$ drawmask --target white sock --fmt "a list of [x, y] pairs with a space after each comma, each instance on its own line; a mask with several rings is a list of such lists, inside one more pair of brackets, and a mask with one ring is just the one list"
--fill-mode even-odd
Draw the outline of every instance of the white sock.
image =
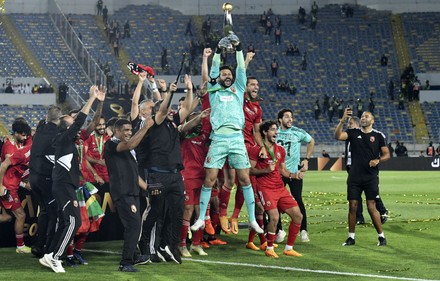
[[349, 231], [348, 236], [350, 238], [355, 239], [355, 233], [350, 233]]

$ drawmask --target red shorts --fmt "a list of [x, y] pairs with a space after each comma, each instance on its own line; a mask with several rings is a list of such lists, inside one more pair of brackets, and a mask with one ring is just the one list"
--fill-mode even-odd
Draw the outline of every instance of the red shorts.
[[199, 205], [201, 189], [204, 181], [204, 179], [186, 179], [184, 180], [185, 194], [185, 205]]
[[19, 197], [17, 189], [8, 189], [9, 191], [9, 196], [4, 196], [0, 197], [0, 203], [4, 208], [9, 210], [14, 211], [22, 207], [21, 203], [22, 203]]
[[282, 187], [277, 189], [266, 189], [268, 188], [259, 189], [258, 192], [263, 206], [266, 211], [274, 209], [278, 209], [282, 212], [290, 208], [298, 206], [297, 202], [286, 188]]

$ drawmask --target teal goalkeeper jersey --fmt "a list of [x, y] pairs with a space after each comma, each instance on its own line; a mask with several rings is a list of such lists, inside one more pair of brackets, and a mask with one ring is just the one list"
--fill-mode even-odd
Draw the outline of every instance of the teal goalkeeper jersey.
[[[235, 82], [230, 87], [223, 89], [220, 84], [217, 83], [213, 85], [208, 82], [208, 90], [211, 109], [210, 120], [212, 127], [212, 134], [222, 134], [222, 132], [241, 132], [244, 126], [245, 121], [243, 109], [244, 101], [244, 95], [246, 84], [246, 71], [244, 62], [243, 51], [237, 51], [236, 53], [237, 67], [235, 77]], [[210, 75], [210, 76], [214, 78], [219, 76], [220, 58], [220, 54], [214, 54]]]
[[312, 138], [306, 131], [297, 127], [292, 126], [292, 127], [286, 130], [278, 129], [278, 132], [276, 142], [284, 147], [286, 154], [285, 163], [287, 168], [290, 172], [295, 173], [298, 171], [298, 166], [300, 163], [301, 155], [301, 143], [309, 143]]

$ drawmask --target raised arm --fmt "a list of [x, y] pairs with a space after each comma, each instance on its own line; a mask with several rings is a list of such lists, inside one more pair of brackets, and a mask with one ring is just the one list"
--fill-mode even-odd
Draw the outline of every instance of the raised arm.
[[211, 109], [209, 108], [203, 111], [194, 118], [180, 126], [180, 132], [185, 133], [189, 131], [201, 123], [202, 119], [208, 117], [210, 114]]
[[146, 79], [147, 75], [147, 72], [140, 72], [138, 76], [139, 78], [138, 83], [135, 90], [133, 94], [131, 108], [130, 116], [131, 120], [134, 120], [139, 114], [139, 101], [143, 84]]
[[345, 121], [348, 117], [352, 115], [352, 109], [350, 108], [346, 108], [343, 116], [340, 120], [335, 130], [335, 134], [334, 135], [336, 140], [347, 140], [348, 136], [348, 134], [347, 133], [342, 131]]
[[163, 101], [162, 101], [159, 109], [156, 113], [154, 121], [157, 125], [159, 125], [164, 121], [168, 114], [171, 105], [170, 100], [171, 102], [171, 96], [172, 96], [171, 92], [175, 92], [177, 89], [177, 81], [174, 81], [170, 86], [169, 93], [166, 94]]
[[[99, 100], [93, 119], [90, 123], [86, 129], [86, 134], [89, 135], [95, 130], [97, 124], [98, 124], [102, 114], [103, 104], [104, 98], [105, 100], [106, 91], [106, 87], [102, 86], [98, 86], [100, 87], [95, 86], [98, 92], [97, 91], [96, 96], [95, 98]], [[89, 108], [86, 114], [87, 116], [93, 104], [93, 100]], [[85, 105], [83, 108], [84, 109]]]
[[193, 101], [194, 100], [193, 93], [193, 86], [191, 78], [192, 77], [186, 74], [185, 73], [184, 80], [185, 85], [187, 91], [186, 96], [179, 111], [180, 119], [182, 121], [186, 119], [192, 111]]
[[202, 80], [202, 84], [207, 82], [210, 80], [209, 76], [208, 61], [209, 56], [212, 54], [212, 50], [209, 48], [205, 48], [203, 52], [202, 63], [201, 72]]

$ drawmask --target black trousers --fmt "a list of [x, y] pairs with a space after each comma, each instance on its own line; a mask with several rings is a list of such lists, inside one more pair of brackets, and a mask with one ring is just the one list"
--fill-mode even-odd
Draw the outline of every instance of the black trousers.
[[54, 242], [53, 255], [55, 259], [60, 259], [64, 254], [67, 247], [73, 239], [81, 224], [80, 208], [75, 191], [76, 187], [70, 184], [53, 182], [52, 191], [58, 206], [58, 227], [54, 237]]
[[307, 232], [307, 216], [305, 206], [302, 197], [303, 184], [303, 180], [290, 179], [288, 178], [283, 177], [283, 182], [289, 186], [291, 194], [297, 202], [303, 217], [300, 230], [306, 230]]
[[29, 181], [32, 187], [32, 194], [36, 199], [40, 209], [37, 224], [38, 224], [37, 239], [35, 246], [36, 248], [44, 253], [48, 253], [53, 252], [53, 248], [51, 248], [57, 221], [57, 205], [52, 193], [52, 180], [51, 176], [46, 176], [40, 175], [35, 172], [31, 172], [29, 176]]
[[176, 249], [180, 242], [180, 231], [182, 226], [184, 205], [184, 189], [183, 180], [180, 172], [172, 173], [161, 173], [148, 171], [148, 179], [149, 189], [156, 189], [160, 190], [160, 195], [150, 195], [150, 201], [151, 207], [143, 227], [143, 233], [140, 244], [147, 245], [149, 240], [150, 253], [153, 254], [158, 246], [163, 246], [167, 245], [172, 249]]
[[139, 206], [139, 196], [135, 196], [125, 195], [114, 202], [120, 219], [124, 228], [124, 240], [122, 254], [122, 258], [120, 262], [121, 265], [133, 265], [134, 261], [137, 244], [139, 237], [141, 229], [141, 218]]

